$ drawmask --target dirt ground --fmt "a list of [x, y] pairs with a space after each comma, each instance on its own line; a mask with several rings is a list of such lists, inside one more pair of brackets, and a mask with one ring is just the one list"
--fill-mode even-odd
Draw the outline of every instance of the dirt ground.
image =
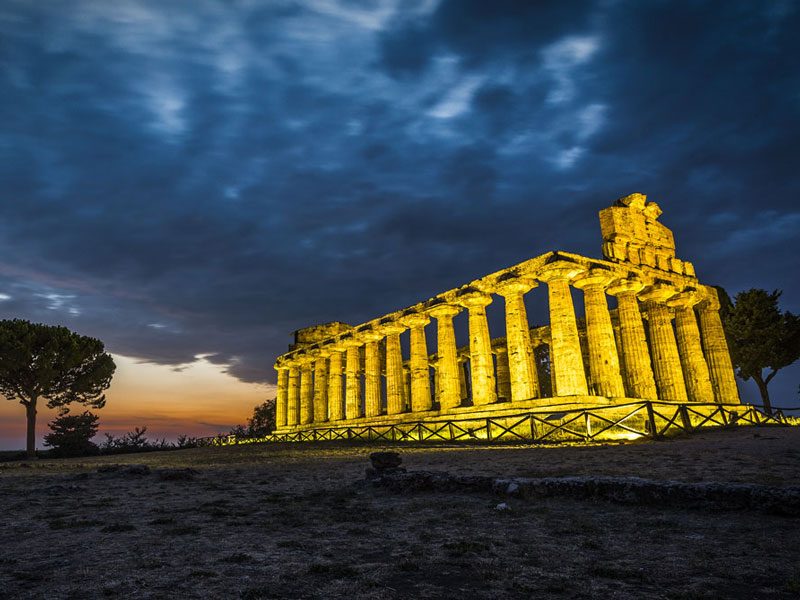
[[[800, 598], [800, 520], [757, 512], [692, 510], [559, 498], [525, 500], [466, 493], [421, 493], [397, 495], [363, 482], [368, 456], [377, 446], [271, 444], [68, 460], [0, 464], [0, 598], [422, 598]], [[685, 481], [749, 482], [777, 486], [800, 485], [800, 428], [744, 427], [658, 442], [584, 447], [470, 446], [399, 447], [408, 470], [444, 470], [451, 473], [508, 476], [616, 475]], [[97, 470], [110, 464], [147, 464], [150, 474]], [[502, 500], [510, 503], [510, 510], [495, 509]], [[189, 467], [197, 473], [173, 471]]]

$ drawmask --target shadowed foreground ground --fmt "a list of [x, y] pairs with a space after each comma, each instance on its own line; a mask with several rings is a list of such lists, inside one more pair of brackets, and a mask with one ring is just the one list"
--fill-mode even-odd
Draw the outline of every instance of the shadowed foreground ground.
[[[368, 454], [377, 447], [274, 444], [42, 462], [27, 467], [20, 463], [0, 464], [0, 597], [5, 598], [433, 598], [598, 598], [787, 598], [800, 596], [800, 519], [743, 511], [716, 511], [624, 505], [567, 498], [511, 499], [471, 493], [422, 493], [399, 495], [362, 483]], [[400, 447], [406, 468], [495, 476], [625, 475], [686, 481], [748, 482], [777, 486], [800, 485], [800, 428], [741, 428], [655, 443], [586, 447]], [[152, 473], [97, 472], [104, 464], [148, 464]], [[507, 499], [512, 510], [498, 511], [494, 506]], [[186, 467], [196, 470], [196, 475], [166, 470]]]

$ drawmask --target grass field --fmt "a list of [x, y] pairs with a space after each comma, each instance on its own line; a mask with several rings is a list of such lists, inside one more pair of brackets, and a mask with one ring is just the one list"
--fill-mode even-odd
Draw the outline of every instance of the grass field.
[[[690, 510], [666, 507], [621, 505], [568, 498], [510, 499], [467, 492], [394, 494], [363, 482], [371, 446], [275, 444], [187, 450], [83, 459], [0, 464], [0, 598], [534, 598], [791, 598], [800, 596], [800, 521], [757, 512]], [[663, 441], [621, 445], [566, 447], [500, 446], [480, 447], [458, 446], [398, 447], [409, 470], [444, 470], [451, 473], [502, 476], [620, 475], [686, 481], [750, 482], [776, 486], [799, 485], [800, 428], [744, 427]], [[146, 464], [150, 474], [103, 469], [104, 465]], [[500, 501], [510, 502], [508, 512], [494, 509]]]

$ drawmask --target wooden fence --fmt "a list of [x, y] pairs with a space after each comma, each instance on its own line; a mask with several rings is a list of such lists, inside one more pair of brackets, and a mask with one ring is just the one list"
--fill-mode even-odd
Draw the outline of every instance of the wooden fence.
[[655, 439], [681, 433], [691, 433], [703, 428], [748, 425], [798, 425], [800, 420], [784, 416], [782, 409], [775, 410], [769, 415], [753, 405], [728, 405], [697, 403], [683, 404], [653, 401], [638, 401], [625, 404], [558, 411], [537, 409], [522, 411], [518, 414], [479, 418], [463, 416], [422, 421], [380, 425], [356, 425], [338, 426], [334, 424], [290, 432], [273, 433], [259, 438], [248, 438], [231, 435], [200, 438], [201, 445], [227, 445], [272, 442], [308, 442], [331, 441], [366, 442], [471, 442], [584, 443], [633, 440], [643, 438]]

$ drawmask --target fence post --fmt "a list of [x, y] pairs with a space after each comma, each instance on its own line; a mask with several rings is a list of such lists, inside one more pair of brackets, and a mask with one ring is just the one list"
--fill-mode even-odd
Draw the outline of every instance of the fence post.
[[723, 427], [727, 428], [730, 425], [727, 413], [724, 408], [721, 404], [718, 408], [719, 411], [723, 422]]
[[648, 425], [650, 430], [650, 437], [653, 439], [659, 439], [661, 436], [657, 428], [652, 402], [648, 401], [645, 404], [647, 412]]
[[678, 408], [681, 418], [684, 427], [686, 431], [692, 433], [693, 429], [689, 415], [685, 405], [681, 404]]

